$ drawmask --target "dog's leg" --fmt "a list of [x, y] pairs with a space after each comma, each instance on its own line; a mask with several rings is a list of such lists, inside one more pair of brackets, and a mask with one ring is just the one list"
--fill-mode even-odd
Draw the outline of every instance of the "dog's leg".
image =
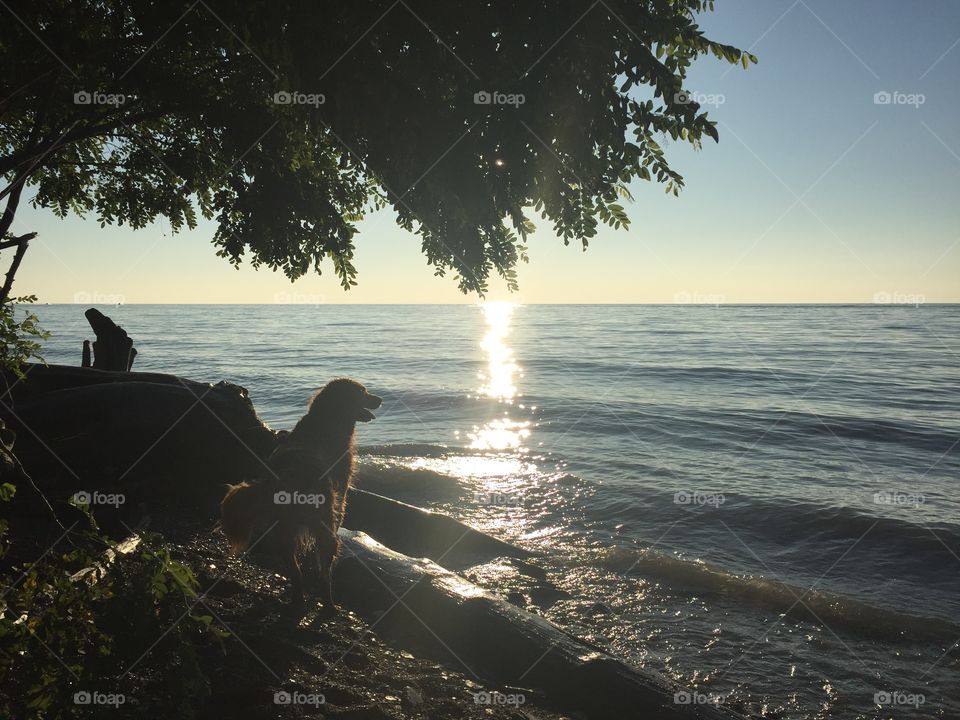
[[337, 609], [332, 594], [332, 571], [339, 548], [339, 542], [337, 538], [332, 536], [328, 536], [318, 543], [317, 552], [317, 558], [320, 574], [320, 587], [321, 597], [326, 611], [330, 613], [336, 613]]
[[290, 577], [290, 598], [292, 609], [300, 610], [305, 607], [303, 576], [299, 560], [299, 552], [300, 546], [298, 529], [294, 526], [284, 528], [281, 541], [286, 562]]
[[332, 614], [337, 612], [332, 593], [332, 570], [339, 548], [339, 541], [337, 535], [336, 508], [333, 503], [328, 503], [320, 510], [323, 526], [316, 528], [316, 560], [319, 566], [321, 599], [327, 612]]
[[301, 566], [303, 572], [305, 589], [307, 593], [313, 593], [321, 584], [318, 559], [315, 549], [311, 549]]

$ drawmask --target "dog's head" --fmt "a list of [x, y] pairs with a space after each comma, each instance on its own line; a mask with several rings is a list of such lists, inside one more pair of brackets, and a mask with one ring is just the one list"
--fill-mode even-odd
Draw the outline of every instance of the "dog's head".
[[370, 410], [377, 409], [382, 403], [382, 399], [378, 396], [368, 392], [362, 384], [347, 378], [338, 378], [328, 383], [322, 390], [317, 393], [311, 401], [308, 415], [321, 414], [347, 422], [367, 422], [376, 418]]

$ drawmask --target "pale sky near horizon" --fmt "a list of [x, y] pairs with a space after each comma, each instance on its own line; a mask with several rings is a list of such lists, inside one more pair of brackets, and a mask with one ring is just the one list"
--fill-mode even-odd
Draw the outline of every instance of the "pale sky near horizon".
[[[688, 183], [678, 199], [664, 194], [660, 185], [638, 181], [631, 186], [635, 201], [625, 205], [633, 223], [629, 230], [602, 229], [587, 252], [561, 244], [544, 222], [530, 242], [530, 264], [519, 268], [520, 292], [510, 297], [500, 283], [492, 283], [491, 298], [526, 302], [872, 302], [876, 297], [958, 303], [960, 294], [960, 1], [930, 0], [922, 5], [884, 0], [726, 0], [700, 19], [711, 38], [751, 50], [761, 61], [746, 72], [706, 56], [696, 64], [689, 88], [722, 102], [706, 110], [720, 125], [720, 144], [707, 140], [701, 153], [675, 143], [667, 148], [668, 157]], [[418, 238], [397, 228], [388, 210], [364, 220], [356, 240], [359, 287], [344, 293], [328, 265], [323, 277], [311, 275], [291, 285], [282, 274], [246, 266], [238, 271], [214, 254], [212, 222], [173, 236], [164, 222], [140, 231], [114, 227], [101, 229], [95, 218], [61, 220], [48, 211], [22, 207], [13, 232], [38, 231], [16, 279], [15, 294], [36, 293], [41, 302], [266, 303], [279, 302], [474, 302], [459, 293], [452, 278], [435, 278], [421, 253]], [[875, 104], [875, 92], [922, 96], [922, 104]], [[426, 170], [437, 158], [423, 158]]]

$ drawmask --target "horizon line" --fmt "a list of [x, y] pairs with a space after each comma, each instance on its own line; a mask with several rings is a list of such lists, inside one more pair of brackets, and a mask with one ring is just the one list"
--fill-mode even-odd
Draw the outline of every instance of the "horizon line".
[[812, 302], [795, 301], [695, 302], [522, 302], [505, 299], [456, 302], [331, 302], [309, 303], [252, 302], [138, 302], [104, 303], [50, 302], [20, 303], [26, 307], [56, 306], [101, 307], [114, 308], [128, 306], [232, 306], [240, 307], [249, 306], [303, 307], [344, 306], [460, 306], [481, 305], [487, 303], [509, 303], [521, 306], [653, 306], [663, 307], [704, 306], [709, 307], [732, 306], [779, 306], [840, 307], [860, 306], [877, 307], [918, 307], [924, 305], [944, 306], [949, 305], [960, 305], [960, 300], [952, 301], [889, 302], [839, 301]]

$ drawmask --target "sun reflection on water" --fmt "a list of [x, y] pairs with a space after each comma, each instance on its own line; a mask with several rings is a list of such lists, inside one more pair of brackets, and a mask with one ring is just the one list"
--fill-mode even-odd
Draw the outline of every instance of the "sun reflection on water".
[[488, 365], [486, 373], [481, 373], [479, 377], [485, 383], [478, 389], [481, 395], [500, 400], [511, 400], [517, 395], [517, 389], [514, 383], [514, 374], [519, 374], [520, 369], [513, 357], [513, 351], [504, 343], [510, 331], [510, 321], [516, 305], [509, 302], [489, 302], [481, 305], [487, 326], [487, 331], [481, 342], [481, 347], [487, 355]]
[[[487, 331], [480, 344], [487, 358], [487, 369], [478, 376], [483, 384], [478, 390], [478, 395], [510, 405], [519, 395], [514, 378], [523, 376], [522, 369], [515, 361], [512, 350], [506, 343], [510, 330], [510, 322], [517, 305], [510, 302], [488, 302], [481, 305], [487, 327]], [[496, 418], [466, 434], [471, 440], [470, 448], [482, 450], [513, 450], [527, 452], [523, 444], [530, 435], [530, 421], [512, 419], [506, 411], [502, 417]]]

